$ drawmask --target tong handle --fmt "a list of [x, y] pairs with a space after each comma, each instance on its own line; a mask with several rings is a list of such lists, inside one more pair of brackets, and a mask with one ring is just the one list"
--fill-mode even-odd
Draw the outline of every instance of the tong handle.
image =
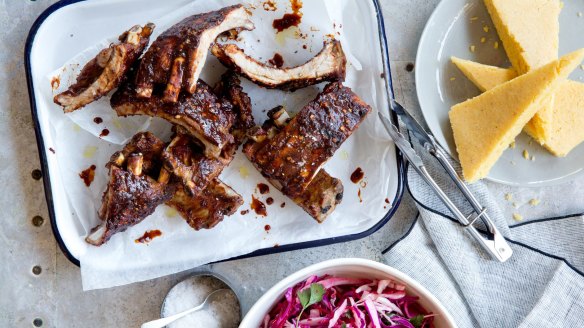
[[[446, 170], [450, 176], [452, 172], [458, 179], [452, 179], [461, 183], [462, 187], [457, 183], [458, 187], [466, 191], [465, 196], [471, 195], [467, 198], [472, 205], [474, 200], [473, 209], [476, 204], [481, 210], [476, 210], [479, 214], [470, 221], [472, 215], [467, 218], [444, 192], [431, 176], [424, 166], [413, 166], [422, 177], [432, 188], [437, 195], [460, 223], [464, 226], [475, 239], [483, 248], [487, 252], [493, 257], [501, 262], [505, 262], [513, 253], [507, 242], [488, 216], [485, 209], [481, 207], [468, 188], [460, 178], [449, 162], [445, 159]], [[493, 239], [487, 239], [475, 228], [473, 224], [477, 219], [482, 217], [486, 221]]]

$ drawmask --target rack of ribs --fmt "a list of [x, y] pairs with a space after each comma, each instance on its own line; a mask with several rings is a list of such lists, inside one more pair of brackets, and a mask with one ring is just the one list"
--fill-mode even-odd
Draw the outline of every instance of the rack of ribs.
[[257, 84], [266, 88], [292, 91], [325, 81], [344, 81], [346, 72], [346, 58], [340, 42], [335, 40], [325, 42], [322, 50], [314, 57], [309, 61], [302, 65], [289, 68], [279, 68], [266, 64], [261, 63], [245, 54], [245, 52], [234, 44], [214, 44], [211, 49], [212, 53], [227, 67]]
[[[91, 230], [90, 234], [86, 237], [86, 241], [92, 245], [99, 246], [105, 243], [116, 233], [124, 231], [128, 228], [141, 222], [155, 211], [156, 207], [172, 198], [174, 188], [169, 182], [169, 175], [161, 171], [160, 175], [160, 156], [165, 144], [149, 132], [137, 134], [123, 150], [114, 154], [106, 165], [109, 169], [109, 179], [107, 188], [102, 197], [102, 205], [98, 213], [99, 217], [103, 222]], [[155, 175], [159, 175], [155, 181]]]
[[[155, 211], [156, 207], [164, 203], [176, 209], [189, 225], [197, 230], [211, 228], [223, 220], [224, 216], [232, 215], [243, 203], [242, 197], [226, 184], [216, 178], [211, 178], [207, 184], [199, 194], [195, 196], [186, 191], [182, 184], [176, 181], [176, 177], [163, 166], [163, 153], [167, 148], [163, 142], [149, 132], [145, 132], [136, 134], [129, 143], [120, 151], [113, 154], [106, 166], [110, 169], [108, 185], [102, 199], [102, 205], [98, 213], [102, 223], [91, 230], [90, 234], [86, 237], [86, 241], [92, 245], [99, 246], [107, 242], [113, 235], [141, 222]], [[158, 178], [154, 179], [157, 174]]]
[[223, 8], [215, 11], [191, 16], [174, 25], [160, 35], [146, 52], [140, 65], [136, 78], [137, 93], [139, 97], [150, 98], [156, 85], [166, 87], [161, 98], [165, 102], [176, 102], [179, 98], [180, 91], [184, 90], [192, 94], [199, 87], [197, 83], [211, 45], [219, 35], [227, 31], [238, 29], [243, 30], [252, 30], [254, 26], [250, 19], [250, 14], [241, 4]]
[[326, 86], [323, 91], [312, 101], [305, 106], [282, 130], [274, 136], [262, 147], [248, 154], [251, 161], [266, 178], [286, 195], [293, 197], [300, 195], [314, 179], [321, 168], [365, 118], [371, 110], [369, 106], [347, 87], [337, 81]]
[[154, 28], [154, 24], [150, 23], [142, 27], [137, 25], [122, 34], [119, 38], [119, 43], [111, 44], [109, 47], [102, 50], [92, 60], [85, 64], [76, 80], [76, 82], [65, 91], [55, 96], [53, 100], [57, 104], [63, 107], [65, 113], [69, 113], [85, 106], [104, 96], [119, 85], [125, 77], [128, 71], [140, 56], [148, 44], [150, 36]]
[[140, 98], [135, 91], [135, 87], [130, 81], [123, 83], [113, 95], [110, 102], [112, 107], [119, 116], [145, 115], [162, 118], [181, 127], [190, 135], [202, 143], [206, 157], [219, 158], [224, 147], [234, 141], [230, 131], [236, 117], [229, 102], [219, 99], [205, 82], [200, 79], [197, 83], [198, 87], [193, 94], [181, 93], [176, 103], [165, 102], [161, 96], [153, 95], [149, 98]]
[[[342, 183], [339, 179], [331, 177], [324, 169], [321, 169], [313, 180], [304, 191], [296, 195], [288, 195], [293, 201], [307, 212], [312, 217], [320, 223], [324, 221], [330, 213], [332, 213], [338, 204], [342, 201], [344, 189]], [[287, 125], [290, 119], [288, 114], [282, 107], [278, 107], [268, 112], [268, 119], [264, 124], [261, 129], [256, 129], [250, 139], [244, 147], [244, 152], [251, 161], [256, 152], [263, 147], [277, 134]], [[273, 185], [278, 186], [278, 182], [270, 181]]]

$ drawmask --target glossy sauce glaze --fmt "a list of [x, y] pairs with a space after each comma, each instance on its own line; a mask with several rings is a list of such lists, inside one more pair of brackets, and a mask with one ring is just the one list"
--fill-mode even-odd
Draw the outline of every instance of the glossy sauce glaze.
[[268, 193], [269, 193], [270, 189], [268, 185], [263, 183], [259, 183], [257, 186], [258, 190], [260, 194], [264, 195]]
[[264, 217], [268, 215], [267, 214], [266, 205], [262, 202], [253, 196], [252, 195], [251, 209], [254, 210], [257, 215], [264, 216]]
[[364, 173], [362, 169], [359, 167], [352, 173], [350, 178], [352, 182], [356, 184], [360, 182], [363, 178], [364, 177]]

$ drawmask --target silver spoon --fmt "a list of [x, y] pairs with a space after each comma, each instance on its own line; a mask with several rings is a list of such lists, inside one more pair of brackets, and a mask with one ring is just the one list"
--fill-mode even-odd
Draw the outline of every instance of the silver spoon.
[[172, 316], [155, 320], [142, 324], [140, 328], [161, 328], [187, 315], [200, 310], [204, 308], [213, 301], [220, 295], [225, 292], [229, 291], [229, 289], [219, 289], [212, 292], [205, 298], [204, 302], [200, 305], [185, 311], [179, 313]]

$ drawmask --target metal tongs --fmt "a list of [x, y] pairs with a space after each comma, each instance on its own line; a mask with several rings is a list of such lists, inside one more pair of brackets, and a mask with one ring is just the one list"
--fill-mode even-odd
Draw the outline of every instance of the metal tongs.
[[[460, 223], [490, 255], [503, 263], [512, 256], [512, 250], [489, 216], [486, 208], [482, 207], [452, 166], [449, 161], [445, 151], [437, 142], [434, 137], [430, 134], [397, 102], [391, 101], [391, 107], [414, 137], [430, 154], [436, 158], [471, 205], [475, 211], [469, 215], [464, 215], [439, 186], [428, 172], [423, 162], [406, 137], [401, 134], [398, 127], [379, 112], [380, 118], [391, 137], [404, 156], [418, 173], [432, 188], [437, 195]], [[474, 225], [479, 218], [483, 221], [488, 231], [488, 238], [482, 235]]]

